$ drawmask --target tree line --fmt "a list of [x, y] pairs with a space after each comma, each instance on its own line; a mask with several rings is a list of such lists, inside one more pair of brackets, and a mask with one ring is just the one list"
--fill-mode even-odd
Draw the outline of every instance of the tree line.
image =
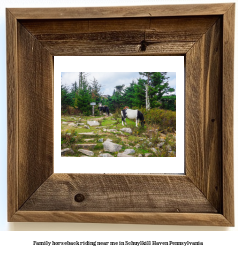
[[147, 109], [156, 108], [166, 109], [174, 111], [176, 110], [176, 99], [175, 90], [169, 86], [168, 78], [166, 72], [139, 72], [140, 78], [136, 80], [132, 80], [129, 86], [127, 88], [124, 84], [114, 87], [113, 95], [107, 97], [103, 96], [101, 91], [102, 85], [94, 78], [92, 82], [88, 82], [86, 73], [80, 72], [78, 83], [76, 80], [69, 88], [65, 85], [61, 85], [61, 111], [66, 113], [68, 105], [78, 110], [85, 115], [90, 115], [92, 110], [91, 102], [96, 102], [96, 106], [100, 103], [108, 106], [111, 112], [121, 109], [125, 106], [132, 108], [141, 108], [143, 107]]

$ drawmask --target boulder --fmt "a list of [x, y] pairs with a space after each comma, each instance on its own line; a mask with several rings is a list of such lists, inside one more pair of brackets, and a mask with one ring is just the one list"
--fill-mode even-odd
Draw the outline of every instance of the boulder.
[[118, 152], [117, 157], [134, 157], [131, 155], [129, 155], [125, 153], [119, 153]]
[[146, 152], [145, 157], [148, 157], [152, 155], [151, 153], [147, 153]]
[[77, 127], [77, 124], [71, 123], [67, 125], [69, 125], [69, 126], [73, 127]]
[[126, 150], [122, 153], [129, 154], [127, 155], [131, 154], [134, 154], [135, 152], [135, 150], [133, 149], [124, 149]]
[[95, 139], [84, 139], [84, 141], [88, 142], [89, 141], [93, 141]]
[[108, 140], [107, 140], [103, 143], [104, 151], [113, 152], [117, 152], [121, 150], [122, 146], [123, 145], [119, 145]]
[[64, 148], [66, 149], [62, 149], [61, 152], [61, 156], [67, 154], [74, 154], [74, 151], [70, 148]]
[[106, 153], [102, 153], [98, 156], [101, 157], [115, 157], [111, 155], [112, 154]]
[[90, 149], [88, 148], [93, 148], [97, 145], [95, 144], [75, 144], [75, 147], [81, 148], [85, 148]]
[[79, 149], [78, 151], [88, 156], [92, 156], [95, 154], [91, 151], [83, 149]]
[[87, 132], [85, 133], [78, 133], [78, 135], [92, 135], [90, 136], [96, 135], [92, 132]]
[[87, 121], [87, 124], [90, 126], [96, 126], [100, 125], [98, 121]]
[[91, 128], [87, 125], [84, 125], [84, 128], [89, 129]]
[[132, 134], [132, 132], [131, 128], [122, 128], [121, 131], [131, 134]]
[[113, 132], [114, 133], [118, 131], [115, 129], [108, 129], [105, 131], [109, 132]]

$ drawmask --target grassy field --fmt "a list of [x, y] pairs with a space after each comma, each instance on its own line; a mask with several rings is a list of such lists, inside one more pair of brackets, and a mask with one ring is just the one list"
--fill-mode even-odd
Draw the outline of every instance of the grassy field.
[[[161, 126], [157, 124], [147, 124], [142, 128], [140, 124], [136, 128], [135, 122], [126, 118], [127, 125], [123, 127], [121, 120], [118, 115], [106, 116], [88, 116], [62, 115], [61, 122], [61, 149], [71, 148], [70, 152], [64, 154], [64, 156], [69, 156], [80, 157], [85, 155], [77, 150], [82, 149], [94, 152], [93, 157], [97, 157], [103, 153], [108, 153], [104, 151], [103, 143], [109, 138], [112, 142], [122, 146], [121, 150], [118, 152], [110, 153], [113, 157], [117, 157], [118, 153], [122, 153], [127, 149], [134, 149], [135, 153], [131, 155], [134, 157], [176, 157], [176, 132], [170, 133], [165, 130], [161, 130]], [[86, 121], [97, 121], [101, 124], [98, 126], [89, 126]], [[121, 131], [122, 128], [131, 128], [132, 132], [131, 134]]]

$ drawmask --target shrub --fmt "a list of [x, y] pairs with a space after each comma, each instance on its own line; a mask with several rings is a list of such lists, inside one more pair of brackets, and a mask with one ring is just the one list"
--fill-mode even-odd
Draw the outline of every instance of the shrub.
[[165, 130], [169, 132], [175, 131], [176, 129], [176, 113], [175, 111], [159, 109], [160, 108], [154, 108], [147, 111], [146, 110], [145, 108], [141, 108], [140, 110], [143, 114], [145, 119], [145, 123], [148, 124], [157, 124], [159, 125], [159, 129], [160, 131]]

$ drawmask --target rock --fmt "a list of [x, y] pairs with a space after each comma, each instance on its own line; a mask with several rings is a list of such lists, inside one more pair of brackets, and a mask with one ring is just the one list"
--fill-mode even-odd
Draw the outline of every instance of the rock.
[[118, 131], [115, 129], [108, 129], [105, 131], [110, 132], [114, 132], [114, 133]]
[[157, 147], [161, 148], [164, 144], [166, 142], [161, 142], [157, 144]]
[[91, 136], [96, 135], [92, 132], [88, 132], [86, 133], [78, 133], [78, 135], [93, 135]]
[[115, 129], [105, 129], [104, 127], [103, 131], [106, 132], [111, 132], [115, 133], [119, 131]]
[[143, 157], [142, 154], [139, 154], [138, 157]]
[[100, 125], [98, 121], [87, 121], [87, 124], [91, 126], [96, 126]]
[[91, 151], [83, 149], [79, 149], [78, 151], [84, 154], [89, 156], [93, 156], [95, 154]]
[[84, 148], [88, 148], [86, 149], [93, 148], [97, 145], [95, 144], [75, 144], [75, 147]]
[[151, 151], [155, 153], [156, 155], [158, 151], [157, 152], [156, 148], [151, 148]]
[[67, 133], [64, 135], [71, 136], [71, 133]]
[[62, 122], [62, 124], [67, 125], [69, 123], [67, 122]]
[[121, 151], [122, 145], [119, 145], [108, 140], [107, 140], [103, 143], [104, 151], [113, 152], [118, 152], [120, 149]]
[[71, 123], [70, 122], [69, 126], [75, 127], [79, 126], [77, 124]]
[[91, 128], [87, 125], [84, 125], [84, 128], [89, 129]]
[[131, 128], [122, 128], [121, 131], [131, 134], [132, 134], [132, 132]]
[[129, 155], [125, 153], [118, 153], [117, 157], [134, 157], [131, 155]]
[[86, 124], [82, 123], [79, 123], [76, 125], [81, 125], [81, 126]]
[[153, 145], [152, 142], [150, 142], [147, 144], [149, 148], [150, 147]]
[[145, 157], [148, 157], [152, 155], [151, 153], [147, 153], [146, 152]]
[[135, 150], [133, 149], [125, 149], [124, 153], [129, 155], [130, 154], [134, 154], [135, 152]]
[[103, 138], [102, 138], [97, 141], [99, 142], [103, 142]]
[[111, 141], [109, 142], [113, 141], [111, 139], [107, 139], [106, 141]]
[[81, 121], [81, 118], [78, 118], [78, 121]]
[[172, 150], [170, 145], [167, 145], [166, 148], [169, 152], [170, 151]]
[[133, 147], [138, 148], [140, 147], [140, 144], [137, 144]]
[[70, 148], [66, 148], [62, 150], [61, 151], [61, 155], [70, 154], [74, 154], [74, 151]]
[[115, 157], [111, 155], [112, 154], [106, 153], [102, 153], [98, 156], [101, 157]]
[[89, 141], [93, 141], [95, 139], [84, 139], [84, 141], [88, 142]]
[[76, 118], [75, 117], [71, 117], [71, 119], [76, 120]]

